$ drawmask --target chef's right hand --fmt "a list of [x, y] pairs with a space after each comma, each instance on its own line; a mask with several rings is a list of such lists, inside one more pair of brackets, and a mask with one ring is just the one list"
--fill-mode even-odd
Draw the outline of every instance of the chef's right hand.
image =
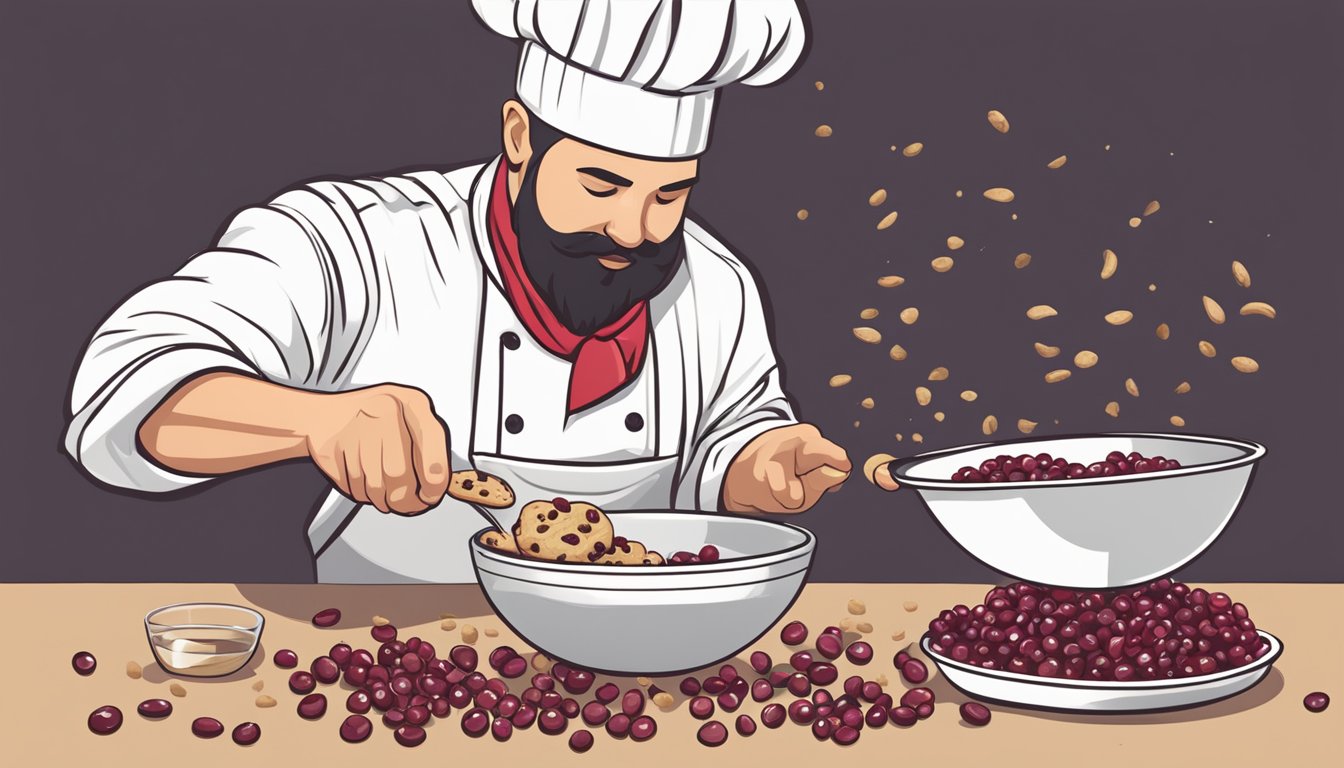
[[358, 502], [371, 504], [382, 511], [414, 516], [441, 502], [449, 483], [448, 430], [435, 413], [429, 397], [422, 390], [387, 383], [358, 390], [316, 395], [306, 434], [308, 452], [315, 464], [345, 495]]

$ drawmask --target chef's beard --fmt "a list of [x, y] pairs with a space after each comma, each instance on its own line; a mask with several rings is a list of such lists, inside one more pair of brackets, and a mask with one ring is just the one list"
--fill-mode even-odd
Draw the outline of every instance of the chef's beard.
[[[621, 247], [605, 234], [590, 232], [562, 233], [551, 228], [542, 217], [536, 200], [536, 171], [540, 161], [528, 165], [512, 213], [523, 267], [542, 298], [563, 325], [576, 335], [587, 336], [620, 318], [635, 305], [656, 295], [668, 284], [683, 259], [682, 223], [661, 243], [646, 240], [634, 248]], [[611, 270], [601, 265], [596, 257], [614, 254], [622, 256], [631, 262], [625, 269]]]

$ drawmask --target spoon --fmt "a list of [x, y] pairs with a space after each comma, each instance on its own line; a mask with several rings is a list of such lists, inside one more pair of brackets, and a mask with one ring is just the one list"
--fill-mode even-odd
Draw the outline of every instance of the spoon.
[[499, 522], [492, 512], [486, 508], [474, 502], [466, 501], [465, 503], [473, 509], [491, 524], [494, 528], [502, 533], [507, 533], [506, 529]]

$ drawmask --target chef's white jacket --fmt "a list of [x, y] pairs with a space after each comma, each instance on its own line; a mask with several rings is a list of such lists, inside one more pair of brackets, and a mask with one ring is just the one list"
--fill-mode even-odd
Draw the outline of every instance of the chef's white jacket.
[[[796, 422], [769, 341], [758, 288], [741, 262], [693, 220], [684, 222], [685, 260], [668, 286], [650, 302], [650, 347], [640, 374], [616, 394], [566, 421], [569, 364], [532, 340], [505, 298], [486, 228], [486, 206], [498, 159], [445, 173], [427, 171], [383, 178], [308, 183], [236, 214], [215, 246], [193, 258], [175, 274], [138, 291], [112, 313], [90, 340], [74, 380], [65, 449], [89, 474], [111, 485], [148, 492], [169, 492], [213, 479], [170, 471], [138, 450], [138, 427], [177, 385], [208, 370], [233, 370], [301, 389], [333, 393], [387, 382], [416, 387], [427, 393], [448, 429], [453, 470], [473, 467], [504, 476], [514, 487], [519, 503], [499, 516], [510, 525], [525, 502], [562, 496], [613, 509], [717, 510], [725, 469], [745, 444], [766, 430]], [[475, 582], [467, 540], [485, 524], [472, 510], [450, 498], [420, 516], [404, 517], [356, 503], [333, 489], [307, 525], [319, 582]]]

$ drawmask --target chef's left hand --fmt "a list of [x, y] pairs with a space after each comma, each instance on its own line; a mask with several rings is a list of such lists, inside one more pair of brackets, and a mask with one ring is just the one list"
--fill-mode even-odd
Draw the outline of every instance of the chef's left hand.
[[823, 437], [817, 428], [810, 424], [797, 424], [770, 430], [761, 434], [743, 448], [726, 472], [722, 493], [724, 508], [731, 512], [799, 513], [807, 510], [827, 491], [838, 490], [853, 467], [844, 449]]

